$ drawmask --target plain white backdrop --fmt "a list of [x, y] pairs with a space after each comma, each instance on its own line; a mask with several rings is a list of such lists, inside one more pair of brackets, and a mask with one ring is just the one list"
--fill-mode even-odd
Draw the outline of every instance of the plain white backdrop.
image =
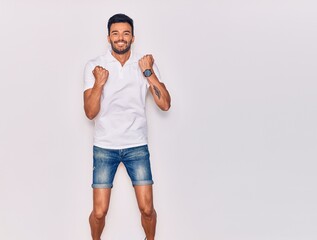
[[[0, 0], [0, 67], [1, 81], [0, 108], [0, 239], [13, 240], [29, 239], [36, 240], [90, 240], [88, 217], [92, 207], [91, 189], [93, 124], [84, 116], [82, 95], [84, 66], [88, 60], [104, 53], [107, 46], [106, 22], [113, 14], [123, 12], [135, 20], [135, 51], [153, 54], [172, 97], [172, 107], [169, 112], [160, 112], [149, 95], [147, 103], [149, 142], [154, 179], [155, 205], [158, 213], [157, 240], [317, 240], [317, 194], [316, 190], [317, 146], [317, 70], [317, 3], [313, 1], [276, 0], [261, 1], [241, 0], [127, 1], [93, 0], [37, 1]], [[102, 239], [117, 240], [140, 240], [144, 237], [133, 189], [124, 168], [120, 167], [117, 173], [105, 230]]]

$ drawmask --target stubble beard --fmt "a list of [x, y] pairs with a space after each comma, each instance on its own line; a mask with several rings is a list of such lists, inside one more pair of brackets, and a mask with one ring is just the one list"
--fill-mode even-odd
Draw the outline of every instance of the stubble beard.
[[117, 54], [121, 55], [127, 53], [131, 48], [132, 41], [129, 42], [129, 43], [125, 41], [121, 41], [122, 42], [126, 43], [127, 45], [127, 47], [125, 49], [121, 50], [120, 50], [116, 48], [115, 48], [114, 44], [118, 42], [120, 42], [120, 41], [112, 42], [111, 40], [110, 44], [111, 43], [112, 50]]

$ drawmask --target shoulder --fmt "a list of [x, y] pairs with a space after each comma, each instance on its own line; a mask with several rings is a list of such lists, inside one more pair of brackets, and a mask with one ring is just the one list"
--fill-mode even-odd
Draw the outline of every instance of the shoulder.
[[132, 51], [131, 62], [137, 63], [142, 57], [142, 54], [141, 54], [137, 52]]
[[86, 66], [92, 66], [101, 65], [107, 62], [107, 54], [102, 54], [104, 55], [101, 55], [89, 60], [86, 64]]

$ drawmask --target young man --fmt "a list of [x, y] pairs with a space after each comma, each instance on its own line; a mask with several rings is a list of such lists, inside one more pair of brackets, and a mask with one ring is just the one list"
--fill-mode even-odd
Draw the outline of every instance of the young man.
[[107, 53], [88, 62], [85, 69], [84, 90], [84, 107], [87, 118], [95, 120], [95, 127], [93, 153], [93, 209], [89, 218], [92, 240], [99, 240], [105, 224], [105, 218], [109, 206], [111, 190], [115, 174], [120, 161], [124, 164], [133, 184], [138, 204], [141, 214], [141, 221], [147, 240], [154, 240], [156, 224], [156, 214], [153, 204], [152, 186], [153, 182], [150, 165], [149, 152], [147, 144], [147, 127], [145, 111], [145, 103], [146, 95], [149, 88], [159, 109], [166, 111], [170, 108], [170, 96], [165, 86], [160, 80], [158, 69], [154, 62], [152, 55], [139, 56], [131, 50], [131, 46], [134, 41], [134, 31], [133, 20], [124, 14], [116, 14], [108, 20], [108, 41], [112, 47]]

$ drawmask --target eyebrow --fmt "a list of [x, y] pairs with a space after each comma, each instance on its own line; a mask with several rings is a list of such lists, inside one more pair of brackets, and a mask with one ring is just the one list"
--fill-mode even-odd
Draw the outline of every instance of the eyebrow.
[[[131, 33], [131, 31], [129, 30], [126, 30], [122, 32], [126, 33]], [[115, 30], [111, 31], [111, 33], [118, 32], [120, 32], [118, 30]]]

